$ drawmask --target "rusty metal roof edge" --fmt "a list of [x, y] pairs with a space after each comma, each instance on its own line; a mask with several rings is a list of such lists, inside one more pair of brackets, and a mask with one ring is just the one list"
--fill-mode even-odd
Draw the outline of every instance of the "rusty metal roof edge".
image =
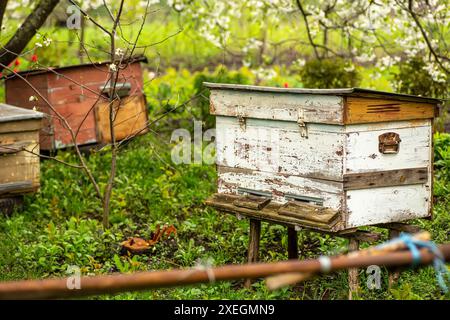
[[[44, 113], [19, 107], [14, 106], [2, 103], [0, 103], [0, 123], [12, 121], [28, 120], [37, 119], [42, 119], [45, 115]], [[13, 112], [18, 112], [12, 114], [6, 115], [2, 115], [2, 110]]]
[[211, 89], [239, 90], [244, 91], [255, 91], [264, 92], [283, 93], [306, 94], [331, 95], [356, 96], [362, 96], [366, 95], [400, 98], [406, 100], [420, 101], [434, 103], [441, 103], [445, 100], [435, 98], [418, 96], [406, 94], [389, 92], [355, 87], [353, 88], [320, 89], [302, 88], [287, 88], [263, 86], [247, 85], [235, 84], [219, 83], [203, 82], [204, 86]]
[[[32, 75], [41, 74], [53, 71], [64, 70], [70, 69], [73, 68], [90, 66], [94, 65], [95, 66], [99, 66], [104, 65], [110, 63], [110, 61], [104, 61], [100, 62], [88, 63], [81, 64], [71, 65], [59, 67], [59, 66], [45, 68], [25, 70], [17, 72], [17, 74], [22, 75]], [[139, 56], [135, 56], [131, 57], [127, 60], [126, 61], [131, 63], [140, 62], [148, 63], [148, 58], [142, 55]], [[12, 78], [15, 78], [14, 74], [10, 74], [5, 77], [5, 80]]]

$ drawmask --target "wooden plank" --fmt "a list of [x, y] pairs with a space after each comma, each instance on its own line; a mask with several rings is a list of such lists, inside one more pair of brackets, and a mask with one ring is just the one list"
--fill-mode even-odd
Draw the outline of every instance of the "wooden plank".
[[218, 116], [216, 120], [216, 144], [217, 164], [222, 166], [299, 175], [322, 179], [337, 180], [342, 180], [344, 142], [346, 138], [343, 132], [343, 127], [330, 125], [308, 124], [308, 138], [302, 138], [297, 122], [276, 121], [256, 119], [247, 119], [245, 129], [241, 127], [237, 118]]
[[344, 174], [344, 190], [348, 190], [363, 189], [402, 185], [423, 184], [428, 182], [428, 167], [423, 167], [421, 168], [417, 168], [393, 170], [370, 172], [348, 174]]
[[384, 129], [369, 131], [348, 133], [346, 140], [344, 168], [344, 174], [366, 172], [413, 168], [426, 167], [430, 165], [430, 151], [431, 145], [430, 126], [424, 126], [420, 127], [415, 127], [394, 129], [390, 128], [388, 132], [394, 132], [399, 134], [401, 140], [398, 154], [383, 154], [379, 152], [379, 141], [378, 137], [388, 131]]
[[32, 191], [35, 187], [32, 181], [16, 181], [18, 182], [1, 183], [0, 186], [0, 195], [6, 194], [10, 194], [26, 192]]
[[[56, 69], [55, 71], [63, 76], [56, 74], [52, 72], [48, 72], [48, 85], [51, 90], [70, 86], [75, 87], [79, 87], [74, 81], [81, 83], [86, 86], [92, 86], [94, 83], [97, 90], [98, 90], [97, 84], [104, 84], [107, 80], [109, 75], [108, 64], [104, 64], [102, 65], [91, 65], [79, 66], [69, 69]], [[124, 69], [121, 68], [118, 81], [129, 81], [132, 85], [132, 94], [134, 90], [142, 91], [142, 71], [140, 63], [136, 62], [129, 65]]]
[[435, 163], [434, 154], [434, 133], [435, 125], [433, 120], [430, 127], [429, 135], [430, 143], [429, 155], [430, 163], [428, 167], [429, 171], [430, 196], [430, 199], [428, 208], [429, 214], [428, 218], [433, 220], [434, 193], [434, 161]]
[[12, 154], [17, 153], [25, 149], [26, 146], [30, 144], [30, 142], [24, 141], [20, 141], [22, 142], [18, 142], [10, 144], [1, 144], [0, 147], [0, 155]]
[[329, 224], [339, 217], [339, 213], [331, 209], [319, 206], [315, 206], [311, 204], [301, 203], [297, 201], [290, 201], [282, 206], [278, 211], [279, 214], [282, 215], [300, 219], [304, 219], [318, 222], [320, 223]]
[[[135, 95], [137, 96], [132, 96], [122, 99], [120, 104], [118, 107], [118, 111], [114, 123], [115, 136], [118, 141], [124, 139], [131, 137], [136, 134], [145, 134], [148, 130], [146, 129], [147, 123], [147, 114], [144, 96], [142, 95]], [[96, 110], [98, 122], [98, 126], [102, 142], [107, 143], [111, 143], [111, 138], [109, 122], [109, 103], [102, 102], [97, 105], [97, 110]], [[117, 109], [117, 103], [115, 107]]]
[[347, 230], [343, 230], [338, 233], [338, 236], [346, 238], [352, 238], [357, 240], [360, 241], [372, 243], [380, 241], [383, 237], [383, 234], [375, 232], [373, 232], [365, 230], [358, 230], [346, 233], [350, 230], [348, 228]]
[[412, 101], [430, 103], [435, 104], [442, 103], [441, 99], [397, 93], [360, 88], [347, 88], [325, 89], [299, 88], [287, 88], [264, 86], [220, 83], [203, 82], [204, 86], [213, 90], [231, 90], [240, 92], [245, 91], [277, 93], [292, 93], [300, 95], [310, 94], [321, 95], [342, 96], [346, 97], [348, 96], [365, 97], [381, 99], [392, 99], [406, 101]]
[[429, 201], [431, 201], [431, 191], [429, 183], [425, 184], [407, 185], [368, 189], [350, 190], [346, 191], [347, 197], [346, 201], [347, 207], [347, 228], [395, 222], [405, 221], [429, 216]]
[[39, 130], [42, 126], [42, 119], [35, 119], [33, 120], [26, 120], [16, 121], [4, 123], [0, 123], [0, 134], [3, 133], [13, 133], [11, 132], [17, 133], [27, 131], [35, 131]]
[[34, 186], [39, 186], [39, 157], [31, 155], [23, 150], [21, 153], [15, 154], [0, 157], [0, 183], [7, 183], [21, 181], [32, 181]]
[[[56, 108], [59, 113], [65, 118], [74, 132], [75, 133], [80, 128], [79, 132], [76, 138], [76, 141], [78, 145], [88, 144], [97, 142], [95, 117], [91, 101], [84, 101], [82, 102], [76, 102], [59, 105]], [[53, 123], [54, 137], [54, 144], [57, 149], [67, 147], [73, 145], [73, 140], [70, 132], [58, 118], [55, 118]]]
[[254, 263], [258, 261], [259, 259], [259, 247], [260, 237], [261, 227], [261, 223], [259, 220], [251, 219], [250, 220], [249, 245], [248, 258], [248, 262], [250, 263]]
[[[261, 234], [261, 221], [259, 220], [254, 219], [250, 219], [249, 241], [248, 250], [248, 263], [254, 263], [258, 262], [259, 258], [260, 232]], [[245, 284], [246, 289], [251, 287], [251, 279], [246, 279]]]
[[431, 126], [432, 121], [431, 123], [430, 119], [416, 119], [412, 120], [397, 121], [385, 122], [367, 123], [353, 124], [349, 124], [344, 126], [344, 132], [347, 133], [363, 132], [381, 130], [390, 131], [398, 129], [420, 127]]
[[[359, 281], [358, 274], [359, 272], [357, 268], [350, 268], [348, 271], [348, 275], [349, 295], [349, 300], [353, 300], [353, 295], [359, 291]], [[349, 252], [355, 251], [359, 250], [359, 242], [360, 241], [355, 238], [350, 238], [349, 241], [349, 247], [348, 245]]]
[[0, 144], [3, 145], [18, 143], [20, 143], [24, 141], [28, 141], [30, 143], [37, 143], [39, 139], [39, 133], [37, 128], [33, 131], [9, 132], [0, 132]]
[[[37, 75], [30, 75], [25, 76], [30, 83], [39, 91], [40, 96], [24, 81], [17, 77], [5, 81], [5, 99], [6, 103], [31, 110], [35, 105], [38, 111], [48, 114], [52, 114], [49, 107], [41, 96], [42, 96], [51, 102], [48, 95], [48, 83], [46, 74], [41, 74]], [[42, 126], [40, 144], [41, 149], [46, 150], [52, 149], [53, 143], [53, 136], [48, 133], [52, 132], [53, 120], [51, 117], [45, 117], [42, 122]], [[38, 101], [30, 101], [30, 96], [34, 96], [38, 97]]]
[[[40, 160], [38, 155], [40, 151], [38, 140], [39, 136], [38, 128], [25, 126], [25, 129], [34, 129], [34, 131], [13, 132], [6, 132], [0, 133], [0, 145], [7, 147], [1, 148], [6, 154], [0, 157], [0, 184], [5, 183], [14, 183], [22, 181], [32, 181], [33, 188], [38, 188], [40, 183], [39, 179], [40, 175]], [[24, 151], [11, 152], [10, 147], [15, 147]], [[24, 122], [23, 124], [27, 125], [31, 122]]]
[[396, 100], [363, 98], [355, 97], [347, 97], [345, 104], [345, 118], [344, 123], [347, 124], [393, 121], [419, 119], [434, 119], [436, 105], [418, 102], [412, 102]]
[[394, 230], [398, 232], [404, 232], [413, 234], [416, 233], [423, 231], [423, 229], [418, 226], [413, 225], [404, 223], [398, 223], [396, 222], [394, 223], [380, 224], [375, 226], [382, 228], [385, 228], [390, 230]]
[[[282, 205], [271, 202], [261, 210], [254, 210], [246, 208], [234, 206], [232, 202], [242, 196], [227, 194], [221, 194], [219, 193], [210, 198], [206, 202], [207, 204], [216, 208], [217, 209], [235, 214], [238, 213], [245, 215], [252, 218], [269, 221], [277, 223], [298, 226], [305, 226], [314, 229], [329, 231], [337, 231], [341, 229], [340, 221], [338, 219], [332, 224], [327, 224], [313, 221], [306, 219], [295, 218], [282, 215], [279, 214], [278, 211]], [[313, 214], [316, 207], [313, 206], [308, 210]]]
[[261, 197], [249, 195], [248, 195], [234, 201], [233, 203], [235, 206], [247, 208], [256, 210], [260, 210], [261, 209], [268, 204], [271, 200], [270, 198]]
[[[397, 270], [390, 270], [388, 276], [388, 288], [391, 289], [397, 282], [400, 276], [400, 272]], [[390, 229], [389, 232], [389, 238], [390, 240], [398, 238], [400, 235], [400, 231], [392, 229]]]
[[298, 254], [298, 238], [297, 231], [292, 227], [287, 227], [288, 241], [288, 259], [298, 259], [299, 255]]
[[12, 214], [15, 210], [20, 209], [23, 205], [23, 196], [19, 195], [11, 195], [11, 196], [4, 198], [0, 198], [0, 213], [2, 213], [8, 216]]
[[[236, 214], [243, 215], [250, 218], [255, 218], [272, 223], [283, 225], [294, 228], [296, 230], [306, 229], [344, 238], [350, 238], [352, 237], [361, 241], [373, 243], [381, 240], [383, 235], [379, 233], [363, 230], [358, 230], [357, 228], [345, 229], [341, 229], [343, 224], [338, 224], [334, 231], [312, 228], [303, 224], [299, 224], [297, 220], [278, 215], [278, 217], [271, 215], [260, 215], [256, 216], [252, 214], [253, 210], [239, 210], [239, 212], [227, 206], [222, 205], [226, 203], [232, 203], [237, 196], [236, 195], [222, 194], [218, 194], [216, 193], [205, 201], [206, 204], [215, 208], [221, 212], [236, 215]], [[273, 210], [277, 210], [279, 205], [271, 203], [268, 205], [274, 207]]]
[[289, 121], [297, 122], [299, 118], [299, 112], [301, 112], [305, 122], [318, 123], [339, 124], [343, 124], [343, 98], [339, 96], [329, 96], [309, 94], [302, 95], [289, 93], [256, 92], [223, 90], [212, 90], [210, 97], [210, 113], [215, 115], [230, 116], [241, 116], [251, 118], [267, 119]]
[[344, 196], [343, 193], [343, 186], [342, 182], [329, 181], [290, 175], [286, 175], [275, 173], [218, 166], [218, 193], [239, 194], [239, 188], [244, 188], [259, 191], [271, 193], [273, 201], [283, 203], [287, 203], [286, 195], [293, 195], [306, 196], [312, 198], [320, 198], [323, 202], [323, 206], [337, 211], [341, 210]]

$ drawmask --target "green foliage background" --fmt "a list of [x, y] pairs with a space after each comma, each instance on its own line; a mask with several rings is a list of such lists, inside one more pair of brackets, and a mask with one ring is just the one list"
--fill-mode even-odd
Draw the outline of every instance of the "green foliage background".
[[[0, 215], [0, 281], [65, 276], [68, 265], [79, 265], [85, 275], [190, 267], [210, 260], [216, 265], [246, 262], [246, 253], [248, 222], [221, 214], [204, 205], [204, 200], [216, 189], [216, 171], [213, 165], [174, 165], [170, 157], [170, 135], [173, 129], [180, 128], [193, 129], [192, 120], [203, 120], [204, 129], [214, 127], [214, 119], [209, 115], [208, 92], [200, 85], [205, 81], [277, 86], [326, 88], [358, 86], [445, 98], [448, 93], [448, 83], [436, 83], [422, 72], [420, 63], [398, 64], [387, 70], [378, 70], [373, 66], [356, 66], [352, 71], [347, 61], [339, 59], [309, 60], [302, 66], [294, 66], [290, 60], [273, 66], [276, 75], [269, 79], [258, 79], [251, 70], [232, 59], [225, 59], [222, 52], [189, 30], [172, 37], [180, 29], [175, 19], [163, 21], [155, 19], [143, 31], [142, 40], [156, 43], [168, 37], [167, 41], [154, 46], [146, 52], [149, 62], [144, 73], [145, 87], [150, 121], [169, 111], [168, 116], [154, 123], [149, 134], [137, 138], [122, 148], [118, 160], [118, 170], [112, 200], [111, 229], [104, 230], [99, 222], [101, 208], [87, 179], [81, 172], [56, 162], [45, 160], [41, 162], [41, 190], [36, 194], [26, 196], [24, 206], [10, 216]], [[347, 272], [338, 272], [308, 281], [295, 287], [269, 292], [262, 281], [256, 281], [251, 290], [243, 289], [243, 281], [238, 281], [97, 297], [105, 299], [347, 299]], [[434, 240], [439, 243], [450, 242], [450, 203], [450, 134], [436, 133], [435, 138], [435, 163], [436, 169], [434, 219], [430, 221], [422, 220], [412, 222], [431, 232]], [[437, 286], [433, 269], [429, 267], [419, 270], [409, 270], [402, 273], [397, 285], [388, 289], [387, 270], [383, 269], [382, 290], [368, 290], [364, 284], [366, 275], [364, 270], [360, 270], [362, 290], [356, 298], [365, 299], [448, 299]], [[51, 48], [38, 50], [39, 62], [44, 65], [71, 65], [79, 62], [75, 53], [78, 47], [67, 42], [74, 37], [69, 30], [47, 26], [39, 31], [57, 40]], [[156, 245], [150, 254], [132, 257], [120, 254], [120, 242], [132, 236], [150, 238], [157, 225], [172, 224], [178, 229], [177, 235]], [[299, 246], [302, 259], [345, 252], [347, 243], [343, 239], [302, 231], [299, 235]], [[278, 261], [286, 259], [287, 235], [283, 226], [263, 224], [261, 246], [262, 261]], [[109, 170], [110, 154], [105, 150], [88, 155], [88, 163], [100, 181], [106, 181]], [[86, 41], [101, 51], [108, 41], [89, 27], [86, 31]], [[287, 26], [278, 26], [268, 31], [276, 40], [297, 31]], [[75, 161], [72, 150], [58, 151], [58, 158], [65, 161]], [[23, 56], [20, 69], [40, 67]], [[137, 30], [124, 26], [131, 37]], [[95, 61], [105, 60], [105, 56], [99, 54], [94, 57]], [[184, 106], [179, 106], [193, 97], [192, 101]], [[0, 100], [4, 95], [3, 88], [0, 88]], [[374, 71], [379, 72], [379, 77], [373, 78]], [[305, 51], [301, 56], [308, 56], [311, 52]]]

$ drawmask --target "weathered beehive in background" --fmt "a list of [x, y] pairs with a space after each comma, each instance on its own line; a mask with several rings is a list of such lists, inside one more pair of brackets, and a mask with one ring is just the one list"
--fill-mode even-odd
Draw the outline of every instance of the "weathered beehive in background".
[[39, 112], [24, 109], [4, 104], [0, 104], [0, 198], [9, 197], [29, 192], [35, 191], [40, 187], [39, 144], [39, 130], [41, 129], [43, 114]]
[[[100, 144], [110, 142], [108, 90], [109, 63], [86, 64], [41, 70], [34, 70], [19, 72], [19, 74], [38, 90], [41, 95], [50, 102], [58, 113], [67, 120], [74, 132], [78, 132], [76, 141], [78, 145]], [[121, 140], [134, 135], [146, 133], [147, 116], [145, 98], [143, 91], [143, 76], [140, 62], [146, 58], [137, 58], [132, 60], [126, 68], [120, 71], [117, 87], [121, 100], [115, 120], [115, 131], [117, 140]], [[73, 145], [71, 135], [45, 101], [20, 77], [12, 75], [5, 80], [6, 103], [29, 109], [36, 107], [40, 111], [49, 115], [45, 120], [40, 135], [41, 150], [52, 150], [67, 147]], [[32, 96], [38, 97], [38, 101], [30, 100]]]
[[205, 83], [211, 91], [211, 114], [216, 115], [216, 135], [218, 178], [218, 192], [207, 202], [223, 211], [243, 214], [255, 218], [335, 232], [359, 227], [429, 217], [432, 212], [433, 154], [433, 119], [441, 100], [355, 88], [345, 89], [296, 89]]

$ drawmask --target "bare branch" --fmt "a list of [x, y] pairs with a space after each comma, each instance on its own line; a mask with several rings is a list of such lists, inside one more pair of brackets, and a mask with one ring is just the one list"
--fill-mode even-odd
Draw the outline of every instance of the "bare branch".
[[313, 41], [309, 25], [307, 18], [307, 15], [300, 1], [301, 0], [296, 0], [297, 5], [304, 19], [306, 29], [307, 33], [308, 39], [310, 43], [313, 48], [315, 56], [319, 61], [321, 58], [319, 54], [317, 49], [317, 45]]
[[[0, 63], [7, 65], [11, 62], [24, 50], [28, 43], [34, 36], [36, 32], [44, 23], [49, 15], [58, 4], [59, 0], [41, 0], [36, 7], [17, 30], [15, 33], [0, 52]], [[4, 68], [0, 68], [1, 71]]]
[[413, 0], [408, 0], [408, 6], [407, 11], [408, 11], [415, 22], [416, 25], [419, 29], [424, 39], [431, 54], [434, 56], [436, 62], [448, 75], [450, 72], [450, 70], [444, 66], [441, 60], [441, 56], [437, 54], [430, 41], [427, 34], [424, 29], [417, 15], [414, 11], [413, 6]]
[[104, 32], [109, 35], [111, 35], [110, 31], [109, 31], [99, 23], [95, 20], [75, 2], [73, 0], [69, 0], [69, 2], [73, 5], [77, 7], [81, 14], [91, 21], [91, 22], [99, 28]]

